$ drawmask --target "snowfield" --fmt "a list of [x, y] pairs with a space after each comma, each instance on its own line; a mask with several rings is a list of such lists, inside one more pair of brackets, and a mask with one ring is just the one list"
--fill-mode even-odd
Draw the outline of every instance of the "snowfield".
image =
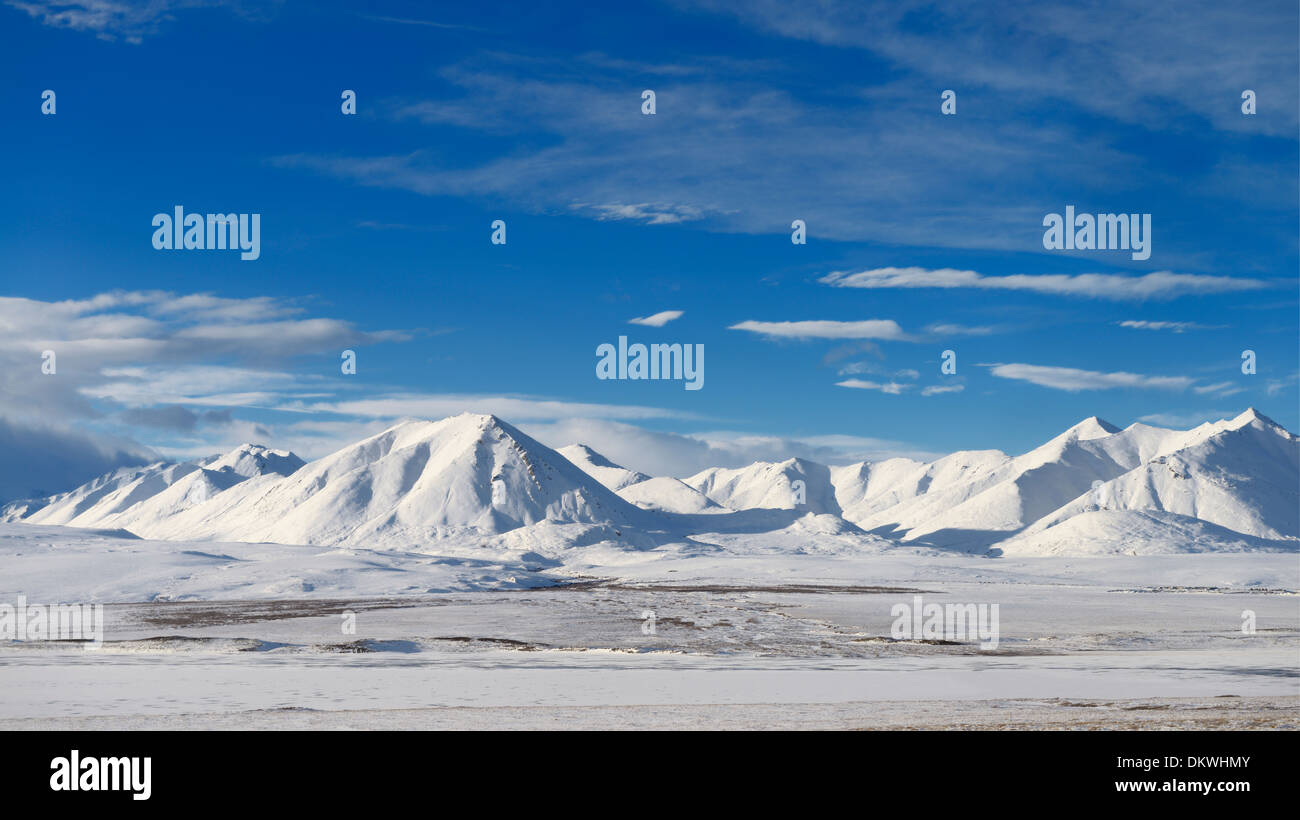
[[[21, 524], [0, 525], [0, 602], [107, 601], [104, 645], [96, 651], [58, 642], [0, 643], [0, 669], [12, 693], [0, 702], [0, 728], [541, 728], [645, 728], [1102, 727], [1295, 728], [1300, 722], [1296, 657], [1300, 642], [1300, 594], [1294, 553], [999, 558], [894, 548], [859, 554], [712, 549], [631, 551], [593, 544], [543, 566], [356, 548], [148, 541], [117, 533]], [[973, 641], [894, 640], [894, 606], [917, 598], [1000, 606], [999, 648], [985, 652]], [[1244, 611], [1253, 612], [1253, 632], [1242, 632]]]

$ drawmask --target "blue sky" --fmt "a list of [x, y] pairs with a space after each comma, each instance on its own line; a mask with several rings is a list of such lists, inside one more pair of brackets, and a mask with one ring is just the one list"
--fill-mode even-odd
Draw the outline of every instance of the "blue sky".
[[[208, 453], [250, 438], [317, 456], [405, 416], [491, 411], [556, 446], [580, 439], [641, 470], [686, 474], [706, 465], [803, 455], [834, 462], [981, 448], [1026, 451], [1086, 416], [1184, 427], [1253, 407], [1298, 430], [1298, 12], [1295, 4], [1099, 3], [1086, 10], [1050, 3], [825, 3], [809, 10], [776, 3], [624, 3], [615, 8], [503, 3], [480, 9], [457, 4], [232, 3], [142, 2], [0, 4], [0, 106], [4, 119], [0, 332], [5, 338], [0, 440], [100, 453], [82, 471], [148, 448], [168, 456]], [[261, 213], [261, 258], [242, 262], [235, 252], [154, 250], [151, 217], [178, 204], [193, 212]], [[688, 392], [679, 381], [597, 381], [594, 349], [616, 339], [705, 345], [705, 389]], [[1152, 253], [1044, 250], [1042, 218], [1070, 205], [1085, 213], [1151, 213]], [[659, 328], [628, 322], [669, 309], [683, 314]], [[339, 373], [342, 349], [358, 351], [357, 375]], [[807, 221], [807, 245], [790, 243], [791, 220]], [[358, 114], [341, 114], [341, 90], [357, 91]], [[957, 115], [940, 114], [942, 90], [957, 91]], [[490, 244], [492, 220], [507, 221], [507, 245]], [[40, 353], [58, 353], [57, 375], [40, 374]], [[57, 114], [40, 114], [42, 90], [57, 92]], [[944, 349], [957, 352], [957, 374], [939, 373]], [[656, 115], [641, 114], [642, 90], [656, 90]], [[1241, 113], [1242, 90], [1257, 92], [1257, 114]], [[1242, 350], [1257, 352], [1257, 373], [1241, 373]]]

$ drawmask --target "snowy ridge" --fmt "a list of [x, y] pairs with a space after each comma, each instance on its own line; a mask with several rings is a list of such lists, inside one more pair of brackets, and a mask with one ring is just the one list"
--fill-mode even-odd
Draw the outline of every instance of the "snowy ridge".
[[138, 468], [123, 468], [95, 479], [72, 491], [37, 501], [15, 502], [0, 510], [0, 520], [106, 529], [138, 529], [199, 504], [247, 479], [266, 475], [287, 476], [305, 463], [291, 452], [271, 449], [255, 444], [244, 444], [227, 453], [191, 462], [158, 463]]
[[[797, 457], [781, 462], [760, 462], [738, 469], [709, 468], [683, 480], [687, 484], [718, 504], [735, 510], [759, 508], [799, 510], [809, 512], [839, 515], [841, 511], [831, 480], [831, 470], [826, 466]], [[802, 492], [798, 491], [796, 482], [802, 482]]]
[[1297, 485], [1300, 474], [1300, 439], [1252, 409], [1230, 421], [1201, 426], [1177, 442], [1179, 449], [1163, 448], [1140, 466], [1101, 485], [1033, 522], [1015, 546], [1018, 551], [1031, 545], [1052, 540], [1046, 533], [1073, 519], [1092, 512], [1141, 511], [1169, 513], [1188, 519], [1197, 519], [1255, 539], [1276, 540], [1300, 538], [1300, 502], [1297, 498]]
[[437, 421], [406, 421], [304, 466], [292, 453], [252, 445], [196, 462], [119, 470], [57, 497], [8, 505], [0, 520], [126, 531], [143, 538], [194, 541], [263, 542], [401, 550], [555, 554], [574, 547], [633, 551], [670, 543], [725, 545], [727, 549], [831, 551], [865, 555], [893, 547], [1014, 555], [1123, 554], [1300, 550], [1300, 439], [1251, 408], [1237, 417], [1180, 432], [1137, 423], [1121, 430], [1093, 416], [1018, 457], [991, 450], [957, 452], [927, 464], [902, 458], [832, 468], [800, 458], [736, 468], [709, 468], [689, 478], [653, 477], [622, 467], [582, 444], [551, 450], [495, 416], [465, 414]]
[[253, 479], [200, 505], [137, 532], [150, 538], [189, 538], [319, 545], [343, 544], [387, 548], [417, 548], [426, 543], [447, 538], [495, 535], [539, 523], [626, 526], [643, 520], [644, 514], [555, 452], [493, 416], [464, 414], [435, 422], [407, 421], [320, 459], [286, 477]]
[[644, 509], [670, 513], [685, 514], [724, 512], [726, 508], [716, 503], [694, 488], [676, 478], [668, 477], [656, 477], [626, 486], [618, 491], [619, 496]]
[[619, 466], [585, 445], [575, 444], [560, 448], [556, 451], [570, 462], [611, 490], [617, 492], [627, 487], [651, 479], [649, 475]]

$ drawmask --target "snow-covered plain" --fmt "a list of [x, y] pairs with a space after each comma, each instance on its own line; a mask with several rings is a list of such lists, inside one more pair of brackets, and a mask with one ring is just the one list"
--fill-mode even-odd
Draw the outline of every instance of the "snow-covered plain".
[[[95, 651], [52, 642], [0, 644], [0, 672], [10, 684], [0, 706], [0, 728], [282, 727], [783, 727], [1143, 725], [1279, 727], [1300, 725], [1300, 568], [1293, 553], [1000, 558], [903, 550], [866, 555], [656, 549], [628, 555], [615, 567], [598, 544], [544, 567], [403, 552], [258, 544], [163, 542], [77, 529], [11, 524], [0, 526], [0, 601], [106, 601], [105, 645]], [[926, 600], [1000, 605], [1000, 643], [993, 652], [966, 641], [944, 644], [891, 639], [892, 605]], [[1242, 634], [1244, 610], [1255, 612], [1254, 634]], [[344, 631], [345, 614], [353, 613], [355, 631]], [[654, 612], [653, 635], [642, 629]]]
[[[0, 727], [689, 726], [1186, 726], [1293, 727], [1300, 722], [1300, 441], [1264, 417], [1250, 410], [1233, 419], [1182, 432], [1086, 420], [1028, 454], [964, 451], [927, 464], [902, 459], [830, 468], [800, 459], [676, 478], [644, 476], [580, 446], [551, 450], [490, 415], [404, 423], [313, 463], [255, 445], [199, 462], [121, 470], [58, 497], [8, 504], [0, 517], [0, 603], [106, 603], [106, 644], [95, 651], [62, 642], [0, 643], [0, 672], [10, 684], [0, 706]], [[975, 640], [895, 640], [893, 605], [914, 603], [919, 594], [926, 602], [999, 605], [998, 648], [981, 650]]]

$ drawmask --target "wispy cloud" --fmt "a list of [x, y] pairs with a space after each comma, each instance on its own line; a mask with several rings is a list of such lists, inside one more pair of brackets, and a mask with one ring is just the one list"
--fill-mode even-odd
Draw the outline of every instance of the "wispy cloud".
[[339, 401], [306, 402], [288, 406], [284, 409], [370, 418], [393, 419], [408, 417], [439, 418], [464, 412], [491, 413], [512, 421], [556, 420], [566, 418], [594, 418], [618, 420], [633, 420], [679, 418], [695, 418], [690, 412], [644, 406], [574, 402], [541, 397], [482, 394], [448, 394], [393, 393]]
[[1232, 395], [1246, 391], [1246, 387], [1230, 382], [1226, 381], [1213, 384], [1197, 386], [1193, 388], [1194, 392], [1201, 394], [1214, 394], [1221, 397]]
[[1204, 423], [1233, 418], [1238, 414], [1237, 410], [1182, 412], [1164, 412], [1140, 416], [1139, 421], [1153, 425], [1175, 429], [1189, 429]]
[[647, 316], [635, 318], [628, 320], [630, 324], [642, 325], [654, 327], [661, 327], [674, 320], [681, 317], [684, 312], [680, 310], [667, 310]]
[[951, 323], [937, 323], [929, 325], [925, 328], [926, 332], [937, 336], [985, 336], [997, 333], [1003, 328], [999, 326], [990, 325], [980, 326], [968, 326]]
[[891, 379], [904, 379], [915, 380], [920, 377], [919, 371], [910, 368], [896, 369], [886, 368], [877, 363], [862, 361], [846, 362], [837, 368], [837, 374], [842, 376], [849, 375], [873, 375], [887, 377]]
[[1000, 378], [1026, 381], [1040, 386], [1072, 392], [1120, 388], [1162, 389], [1183, 390], [1192, 385], [1195, 380], [1185, 377], [1150, 376], [1125, 372], [1101, 372], [1074, 368], [1013, 363], [989, 365], [991, 374]]
[[1300, 371], [1281, 378], [1273, 379], [1269, 380], [1266, 387], [1266, 391], [1269, 396], [1273, 396], [1295, 385], [1300, 382]]
[[[1041, 210], [1026, 203], [1027, 192], [1055, 181], [1077, 181], [1098, 165], [1136, 175], [1140, 166], [1135, 158], [1088, 134], [1063, 134], [1060, 125], [989, 120], [979, 129], [953, 130], [913, 105], [865, 105], [860, 88], [825, 87], [816, 101], [789, 90], [789, 66], [756, 69], [705, 58], [654, 79], [658, 111], [653, 117], [640, 114], [640, 93], [650, 75], [634, 64], [594, 64], [591, 54], [565, 60], [481, 54], [439, 72], [452, 91], [437, 98], [384, 100], [376, 104], [392, 118], [476, 133], [524, 136], [517, 149], [469, 161], [428, 149], [379, 155], [295, 154], [273, 158], [275, 166], [310, 170], [362, 185], [510, 203], [513, 207], [542, 213], [565, 212], [600, 220], [629, 220], [658, 225], [691, 224], [710, 231], [756, 233], [788, 232], [794, 202], [812, 237], [932, 246], [1024, 249], [1041, 236]], [[1058, 149], [1064, 140], [1075, 147], [1066, 157]], [[960, 173], [955, 173], [953, 158], [961, 156]]]
[[728, 329], [753, 332], [770, 338], [809, 339], [874, 339], [908, 341], [913, 341], [894, 320], [874, 320], [848, 321], [820, 320], [771, 322], [752, 320], [745, 320], [732, 326]]
[[1173, 321], [1129, 320], [1125, 320], [1115, 323], [1119, 326], [1132, 329], [1141, 329], [1157, 331], [1168, 330], [1177, 333], [1182, 333], [1188, 330], [1203, 329], [1214, 329], [1222, 327], [1202, 324], [1193, 322]]
[[[162, 291], [112, 291], [85, 299], [54, 302], [8, 297], [0, 298], [0, 415], [29, 421], [70, 424], [105, 418], [119, 409], [184, 405], [212, 408], [264, 406], [286, 401], [285, 396], [320, 392], [320, 376], [301, 375], [285, 367], [302, 356], [328, 356], [333, 367], [341, 350], [409, 338], [405, 331], [366, 331], [345, 320], [308, 315], [295, 302], [265, 297], [227, 298], [206, 294], [178, 294]], [[118, 416], [121, 423], [145, 422], [143, 416]], [[53, 375], [41, 370], [48, 354], [52, 354]]]
[[[1266, 129], [1267, 133], [1295, 135], [1295, 108], [1278, 114], [1277, 122], [1247, 126], [1233, 105], [1221, 103], [1239, 95], [1242, 78], [1251, 78], [1251, 87], [1277, 99], [1294, 99], [1298, 55], [1295, 47], [1296, 11], [1293, 3], [1267, 3], [1239, 9], [1208, 0], [1137, 6], [1124, 0], [1101, 0], [1084, 6], [1061, 2], [1021, 2], [993, 5], [970, 2], [936, 4], [890, 0], [824, 0], [793, 14], [780, 0], [706, 0], [688, 5], [724, 13], [763, 31], [829, 46], [867, 50], [900, 69], [933, 79], [937, 88], [950, 87], [958, 77], [962, 86], [1022, 99], [1060, 99], [1097, 114], [1161, 129], [1189, 118], [1224, 130]], [[1121, 21], [1123, 25], [1102, 25], [1100, 21]]]
[[897, 395], [911, 388], [912, 385], [896, 382], [879, 382], [857, 379], [848, 379], [836, 383], [836, 386], [855, 389], [873, 390], [888, 394]]
[[933, 385], [925, 387], [921, 392], [921, 395], [926, 396], [938, 395], [950, 393], [962, 392], [966, 387], [962, 384], [951, 384], [949, 385]]
[[110, 41], [120, 39], [133, 44], [141, 43], [144, 37], [158, 33], [164, 23], [174, 20], [177, 12], [189, 9], [224, 6], [242, 16], [249, 17], [265, 13], [266, 9], [227, 0], [148, 0], [140, 3], [129, 0], [5, 0], [6, 5], [23, 11], [46, 26], [92, 33], [101, 39]]
[[598, 419], [569, 419], [546, 423], [526, 423], [519, 426], [523, 431], [552, 447], [576, 443], [585, 444], [618, 464], [653, 475], [670, 475], [684, 478], [708, 467], [740, 467], [759, 461], [781, 461], [795, 457], [836, 465], [903, 457], [929, 461], [942, 455], [902, 441], [860, 436], [831, 434], [807, 437], [790, 437], [723, 430], [684, 434], [651, 430], [625, 423]]
[[674, 224], [702, 219], [704, 213], [700, 208], [688, 205], [680, 205], [669, 203], [647, 203], [627, 204], [615, 203], [591, 205], [584, 203], [575, 203], [569, 207], [575, 211], [593, 211], [599, 221], [618, 220], [627, 220], [640, 221], [652, 225]]
[[[867, 380], [853, 378], [836, 382], [836, 386], [853, 389], [877, 391], [888, 395], [899, 395], [914, 389], [916, 385], [894, 380], [884, 381]], [[963, 384], [955, 383], [951, 384], [929, 385], [920, 389], [919, 394], [924, 397], [960, 392], [965, 389]], [[900, 372], [905, 378], [915, 378], [919, 376], [915, 371], [909, 371], [912, 375], [905, 375]]]
[[1161, 271], [1138, 276], [1110, 274], [1059, 274], [987, 276], [970, 270], [885, 267], [857, 272], [833, 272], [820, 278], [820, 283], [843, 288], [882, 289], [963, 288], [1020, 291], [1069, 296], [1123, 300], [1165, 299], [1188, 295], [1198, 295], [1256, 290], [1269, 287], [1269, 283], [1255, 279]]
[[443, 29], [481, 32], [485, 29], [474, 26], [421, 19], [371, 15], [361, 15], [364, 19], [395, 24]]

